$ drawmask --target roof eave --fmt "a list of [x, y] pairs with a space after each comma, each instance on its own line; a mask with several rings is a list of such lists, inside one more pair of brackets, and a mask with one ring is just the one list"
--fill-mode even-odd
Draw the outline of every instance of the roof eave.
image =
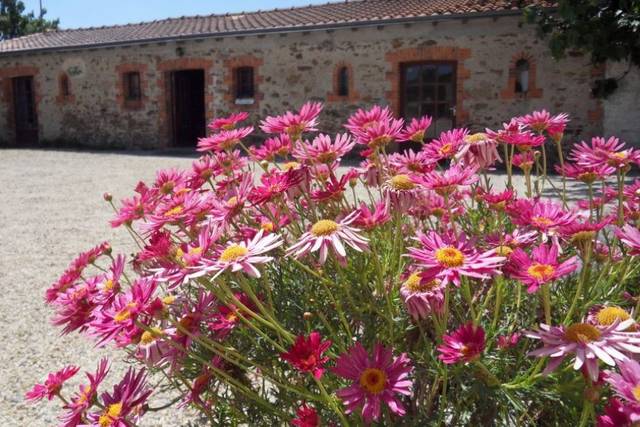
[[449, 20], [515, 16], [522, 15], [523, 11], [519, 10], [508, 10], [485, 12], [479, 12], [459, 14], [448, 14], [388, 19], [324, 24], [295, 27], [278, 27], [265, 29], [247, 30], [224, 32], [204, 33], [163, 37], [117, 42], [76, 45], [60, 47], [49, 47], [8, 51], [0, 51], [0, 57], [13, 56], [45, 52], [61, 52], [94, 49], [100, 49], [175, 41], [182, 41], [198, 39], [223, 38], [256, 35], [264, 35], [278, 33], [295, 33], [336, 29], [370, 27], [387, 25]]

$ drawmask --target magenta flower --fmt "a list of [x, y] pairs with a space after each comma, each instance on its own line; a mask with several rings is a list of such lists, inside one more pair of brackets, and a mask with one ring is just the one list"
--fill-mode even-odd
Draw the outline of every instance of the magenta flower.
[[311, 373], [316, 379], [320, 379], [324, 372], [323, 366], [330, 359], [322, 354], [332, 345], [331, 341], [327, 340], [323, 341], [319, 332], [313, 331], [307, 338], [303, 335], [298, 336], [288, 352], [280, 354], [280, 357], [291, 364], [298, 371]]
[[286, 157], [292, 149], [292, 145], [290, 137], [286, 134], [281, 134], [268, 139], [260, 146], [251, 146], [249, 149], [251, 153], [258, 160], [275, 161], [277, 156]]
[[388, 203], [384, 199], [375, 204], [372, 211], [365, 202], [361, 202], [359, 209], [359, 215], [353, 223], [353, 224], [366, 230], [371, 230], [391, 220]]
[[291, 425], [298, 427], [317, 427], [320, 425], [320, 421], [319, 416], [316, 410], [305, 403], [298, 408], [296, 413], [296, 417], [291, 421]]
[[632, 162], [636, 163], [640, 162], [640, 151], [629, 148], [625, 149], [625, 144], [615, 137], [611, 137], [606, 140], [601, 137], [593, 137], [590, 145], [583, 141], [579, 144], [575, 145], [571, 153], [571, 159], [581, 166], [590, 167], [596, 167], [606, 165], [619, 169], [626, 167]]
[[392, 119], [393, 115], [388, 107], [382, 107], [375, 105], [369, 110], [360, 109], [350, 116], [346, 125], [344, 126], [355, 136], [364, 132], [368, 128], [377, 123], [387, 122]]
[[438, 357], [444, 364], [453, 364], [461, 362], [467, 363], [479, 359], [485, 347], [485, 332], [480, 326], [476, 326], [471, 322], [461, 326], [450, 335], [443, 335], [443, 344], [437, 348], [440, 353]]
[[413, 118], [412, 120], [398, 136], [398, 141], [410, 141], [418, 143], [423, 143], [427, 129], [429, 128], [432, 122], [432, 118], [429, 116], [424, 116], [419, 118]]
[[224, 130], [220, 132], [204, 138], [199, 138], [197, 146], [197, 151], [202, 152], [207, 151], [211, 151], [215, 152], [220, 151], [230, 151], [245, 138], [253, 132], [254, 128], [250, 126], [242, 128], [229, 130]]
[[483, 133], [477, 133], [464, 136], [464, 144], [460, 148], [455, 158], [463, 164], [469, 166], [477, 168], [479, 170], [484, 170], [494, 165], [497, 162], [502, 160], [497, 150], [497, 143], [492, 139]]
[[504, 261], [505, 257], [497, 256], [495, 249], [481, 253], [469, 242], [464, 234], [456, 236], [449, 234], [440, 235], [432, 230], [427, 234], [419, 234], [415, 240], [421, 242], [422, 248], [409, 248], [408, 256], [414, 259], [424, 270], [424, 277], [435, 277], [442, 280], [443, 284], [452, 283], [459, 287], [462, 276], [478, 279], [486, 279], [499, 273], [498, 269]]
[[320, 263], [325, 264], [330, 249], [332, 247], [340, 262], [346, 262], [346, 251], [343, 242], [358, 252], [362, 252], [368, 248], [368, 240], [358, 234], [359, 230], [350, 226], [359, 215], [359, 211], [356, 210], [340, 221], [339, 223], [332, 220], [324, 219], [317, 221], [311, 228], [311, 229], [303, 234], [296, 243], [287, 249], [287, 255], [293, 256], [298, 259], [308, 253], [320, 251]]
[[555, 203], [551, 200], [542, 201], [535, 199], [518, 199], [509, 207], [508, 212], [511, 217], [514, 224], [533, 228], [544, 234], [555, 232], [559, 227], [566, 226], [572, 223], [577, 217], [575, 213], [564, 211], [561, 206]]
[[406, 412], [401, 402], [398, 398], [398, 394], [409, 396], [411, 394], [412, 382], [408, 377], [412, 370], [411, 361], [404, 352], [398, 357], [393, 357], [392, 350], [377, 343], [374, 348], [371, 358], [364, 347], [358, 342], [346, 353], [341, 355], [332, 371], [336, 374], [353, 382], [350, 386], [340, 389], [336, 393], [347, 407], [345, 412], [349, 414], [362, 407], [362, 417], [366, 423], [379, 420], [381, 410], [381, 406], [384, 402], [391, 412], [402, 417]]
[[401, 286], [400, 291], [405, 306], [409, 314], [415, 319], [427, 319], [432, 312], [441, 312], [444, 300], [444, 291], [445, 287], [440, 279], [422, 277], [420, 270], [411, 274], [404, 282]]
[[426, 158], [435, 161], [452, 158], [458, 154], [464, 143], [465, 138], [469, 132], [467, 129], [453, 129], [442, 133], [441, 133], [438, 139], [434, 139], [431, 143], [424, 145], [422, 149]]
[[529, 293], [533, 293], [537, 291], [540, 286], [552, 282], [573, 272], [578, 266], [578, 260], [576, 256], [570, 258], [563, 262], [558, 262], [558, 246], [554, 244], [550, 245], [542, 244], [536, 248], [534, 248], [530, 257], [520, 248], [515, 249], [510, 256], [509, 261], [505, 269], [509, 276], [521, 282], [526, 286]]
[[329, 135], [321, 134], [314, 138], [312, 142], [298, 142], [291, 154], [298, 160], [310, 164], [314, 164], [319, 163], [331, 165], [342, 158], [345, 155], [351, 151], [355, 143], [347, 133], [336, 135], [333, 141]]
[[298, 113], [287, 111], [284, 115], [273, 117], [267, 117], [261, 124], [261, 129], [266, 133], [287, 133], [293, 142], [298, 141], [304, 132], [317, 131], [317, 119], [323, 108], [323, 104], [318, 102], [316, 103], [308, 102], [303, 105]]
[[605, 380], [610, 384], [616, 395], [620, 400], [622, 411], [632, 423], [640, 422], [640, 364], [635, 360], [629, 359], [619, 361], [617, 365], [619, 373], [607, 370]]
[[610, 398], [605, 410], [605, 414], [597, 417], [597, 427], [632, 427], [632, 422], [629, 418], [622, 403], [617, 398]]
[[529, 353], [530, 356], [541, 357], [549, 356], [550, 360], [543, 373], [548, 374], [554, 370], [570, 355], [574, 355], [574, 369], [578, 370], [584, 366], [590, 378], [594, 381], [598, 380], [599, 372], [598, 360], [602, 360], [607, 365], [614, 366], [619, 362], [629, 358], [623, 353], [640, 353], [640, 333], [626, 331], [636, 322], [632, 319], [620, 322], [615, 322], [608, 326], [599, 328], [588, 323], [575, 323], [569, 326], [552, 326], [540, 323], [540, 330], [524, 332], [527, 337], [541, 340], [544, 346]]
[[94, 403], [97, 396], [98, 387], [106, 377], [109, 371], [109, 364], [107, 359], [103, 358], [99, 362], [97, 369], [95, 373], [85, 373], [89, 381], [89, 385], [80, 385], [77, 393], [70, 398], [68, 404], [64, 406], [66, 411], [60, 418], [64, 427], [73, 427], [81, 424], [85, 417], [86, 412]]
[[66, 366], [61, 370], [54, 373], [49, 373], [46, 380], [43, 384], [35, 384], [31, 390], [25, 394], [25, 399], [29, 401], [37, 401], [43, 399], [45, 396], [48, 400], [52, 400], [55, 396], [59, 394], [63, 385], [67, 380], [75, 375], [79, 371], [79, 367], [73, 366]]
[[227, 117], [219, 118], [214, 119], [208, 126], [209, 129], [213, 131], [224, 130], [230, 130], [234, 129], [237, 124], [242, 121], [246, 120], [250, 115], [246, 112], [241, 112], [235, 113]]
[[640, 231], [632, 225], [627, 224], [620, 228], [615, 228], [615, 234], [622, 243], [627, 246], [630, 250], [629, 255], [640, 255]]
[[478, 181], [478, 177], [476, 173], [476, 168], [472, 167], [465, 167], [457, 164], [442, 172], [436, 171], [428, 172], [421, 176], [416, 177], [416, 181], [424, 186], [425, 188], [433, 190], [442, 196], [449, 195], [457, 190], [459, 186], [470, 185]]

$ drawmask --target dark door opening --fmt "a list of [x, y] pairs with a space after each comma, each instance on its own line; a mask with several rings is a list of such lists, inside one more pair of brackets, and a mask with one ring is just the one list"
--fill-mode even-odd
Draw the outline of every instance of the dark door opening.
[[38, 144], [38, 123], [35, 102], [34, 85], [32, 76], [25, 76], [23, 77], [16, 77], [12, 79], [12, 84], [14, 111], [16, 143], [21, 144]]
[[[431, 116], [433, 120], [425, 139], [429, 140], [437, 137], [442, 132], [455, 127], [456, 83], [456, 62], [422, 62], [420, 63], [410, 63], [402, 65], [401, 95], [402, 115], [408, 122], [412, 119], [426, 115]], [[411, 147], [415, 149], [420, 147]]]
[[171, 72], [171, 84], [173, 143], [174, 146], [188, 147], [195, 147], [198, 139], [205, 136], [206, 121], [205, 112], [205, 85], [204, 70], [183, 70]]

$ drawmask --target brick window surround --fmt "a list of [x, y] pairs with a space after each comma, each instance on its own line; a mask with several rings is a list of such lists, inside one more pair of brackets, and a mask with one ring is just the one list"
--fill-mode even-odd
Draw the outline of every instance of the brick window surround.
[[[58, 75], [58, 94], [56, 97], [56, 104], [59, 105], [70, 104], [75, 102], [75, 95], [73, 95], [73, 90], [72, 86], [71, 81], [67, 73], [63, 72]], [[68, 92], [69, 93], [65, 93], [65, 87], [64, 89], [65, 82], [65, 78]]]
[[10, 141], [16, 144], [15, 125], [15, 115], [13, 97], [13, 87], [12, 78], [19, 77], [29, 76], [33, 77], [35, 110], [38, 115], [39, 105], [42, 99], [39, 80], [37, 76], [39, 73], [39, 68], [30, 66], [16, 66], [14, 67], [0, 68], [0, 102], [5, 103], [7, 115], [5, 117], [5, 121], [8, 131]]
[[[260, 102], [264, 96], [260, 89], [264, 79], [260, 72], [260, 68], [264, 63], [263, 59], [250, 55], [243, 55], [230, 58], [224, 61], [224, 65], [225, 69], [224, 78], [225, 93], [224, 98], [227, 105], [230, 110], [254, 110], [258, 108]], [[249, 67], [253, 68], [254, 84], [254, 102], [251, 104], [246, 104], [236, 105], [236, 69], [241, 67]]]
[[[360, 95], [355, 91], [355, 78], [352, 65], [344, 61], [336, 64], [333, 73], [333, 80], [332, 91], [328, 93], [326, 97], [328, 102], [356, 102], [360, 99]], [[343, 68], [347, 68], [348, 82], [348, 96], [340, 96], [340, 73]]]
[[168, 83], [171, 72], [186, 70], [203, 70], [204, 74], [205, 104], [205, 119], [208, 124], [213, 118], [213, 96], [212, 92], [213, 84], [213, 77], [211, 72], [213, 65], [213, 61], [209, 59], [184, 57], [160, 62], [157, 64], [158, 76], [157, 84], [158, 90], [159, 124], [162, 145], [166, 147], [170, 146], [172, 141], [171, 126], [170, 88]]
[[[537, 69], [535, 60], [529, 53], [521, 52], [514, 55], [511, 60], [509, 67], [507, 85], [500, 94], [500, 98], [504, 100], [531, 98], [541, 98], [543, 94], [543, 90], [537, 87]], [[525, 93], [520, 93], [516, 92], [517, 68], [517, 63], [522, 60], [527, 61], [529, 65], [528, 82], [528, 91]]]
[[471, 56], [471, 50], [467, 48], [461, 48], [453, 46], [430, 46], [426, 47], [409, 48], [390, 51], [386, 55], [386, 59], [391, 67], [391, 71], [387, 73], [386, 78], [389, 83], [390, 89], [386, 94], [388, 102], [393, 111], [396, 115], [400, 115], [401, 111], [401, 95], [402, 65], [406, 63], [430, 61], [451, 61], [456, 63], [456, 126], [460, 126], [468, 121], [469, 116], [468, 112], [464, 109], [464, 102], [466, 95], [464, 88], [464, 83], [470, 76], [470, 71], [464, 67], [464, 61]]
[[[118, 105], [125, 110], [139, 110], [143, 109], [148, 99], [146, 94], [148, 91], [148, 81], [146, 77], [146, 73], [148, 68], [148, 64], [132, 63], [126, 63], [116, 66], [116, 73], [117, 77], [116, 84], [116, 97]], [[141, 95], [139, 99], [132, 100], [126, 98], [125, 77], [126, 73], [136, 72], [139, 73], [140, 79], [140, 85]]]

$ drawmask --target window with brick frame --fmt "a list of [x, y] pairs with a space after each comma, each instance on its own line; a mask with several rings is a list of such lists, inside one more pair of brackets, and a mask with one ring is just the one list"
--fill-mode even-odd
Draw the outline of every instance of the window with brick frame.
[[142, 95], [140, 73], [136, 71], [131, 72], [127, 72], [123, 74], [123, 78], [124, 98], [127, 101], [139, 101], [142, 99]]
[[234, 93], [236, 100], [249, 99], [255, 99], [255, 87], [254, 68], [250, 66], [235, 67], [234, 74]]
[[343, 97], [349, 97], [349, 92], [350, 78], [349, 67], [343, 66], [339, 69], [337, 79], [338, 79], [337, 84], [337, 95]]
[[516, 78], [515, 79], [515, 93], [527, 93], [529, 89], [529, 72], [530, 66], [528, 61], [524, 58], [518, 60], [515, 65]]
[[60, 78], [60, 95], [64, 98], [68, 98], [71, 94], [69, 78], [66, 74], [63, 74]]

